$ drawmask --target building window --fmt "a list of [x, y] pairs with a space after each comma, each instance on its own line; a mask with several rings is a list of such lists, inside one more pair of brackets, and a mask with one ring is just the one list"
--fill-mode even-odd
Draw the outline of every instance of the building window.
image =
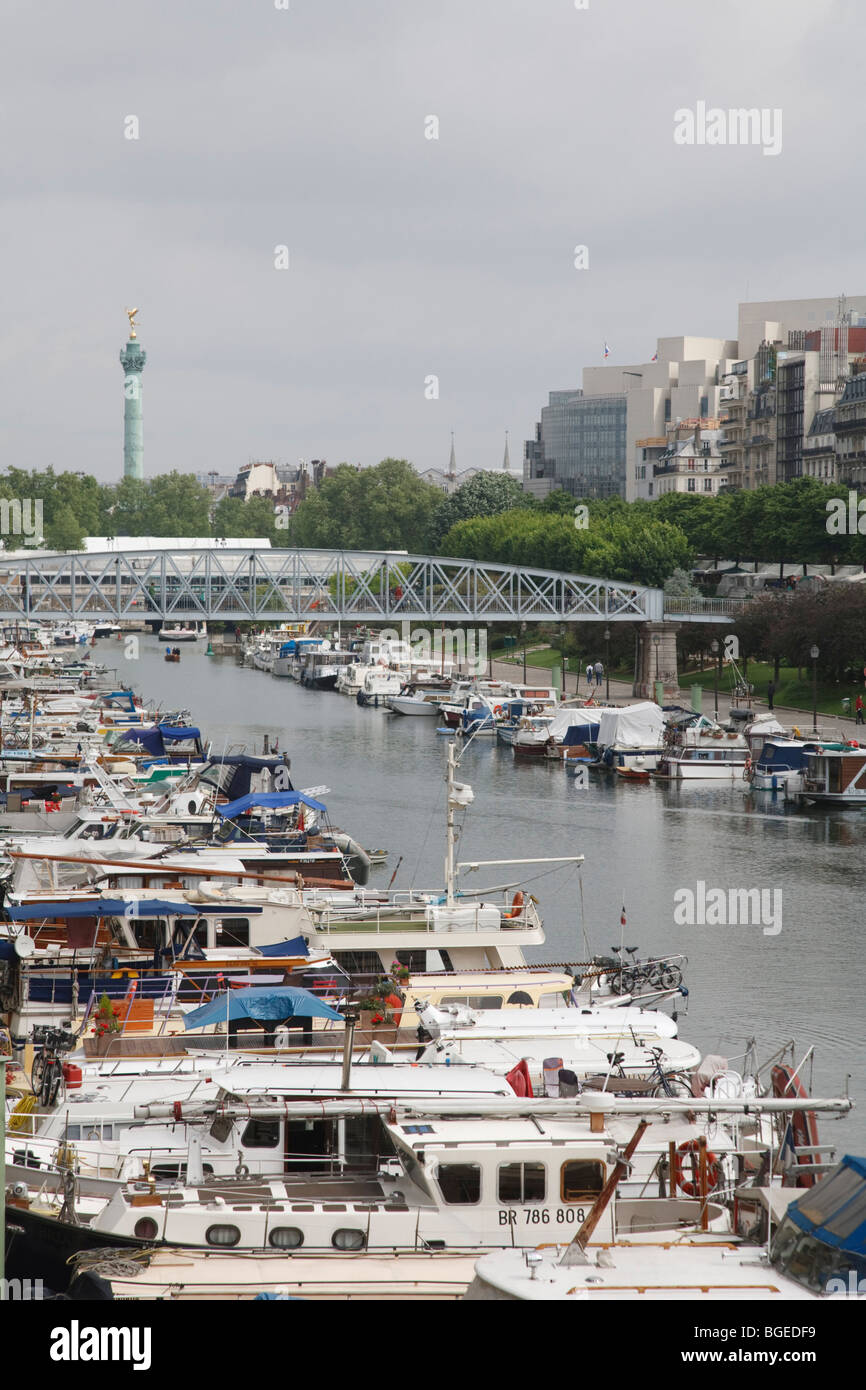
[[694, 492], [696, 489], [696, 483], [694, 478], [690, 477], [687, 481], [687, 490], [690, 492]]

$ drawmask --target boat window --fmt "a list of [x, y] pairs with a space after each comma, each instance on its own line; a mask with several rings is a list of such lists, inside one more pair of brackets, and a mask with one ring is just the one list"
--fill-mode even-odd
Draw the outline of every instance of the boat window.
[[479, 1165], [474, 1163], [458, 1163], [454, 1164], [440, 1164], [437, 1173], [437, 1180], [445, 1202], [451, 1204], [472, 1204], [480, 1202], [481, 1190], [481, 1170]]
[[835, 1277], [845, 1278], [852, 1267], [856, 1257], [849, 1252], [829, 1246], [814, 1236], [803, 1232], [786, 1215], [779, 1228], [772, 1248], [771, 1263], [789, 1277], [816, 1293], [826, 1293], [829, 1280]]
[[562, 1008], [567, 1007], [570, 991], [563, 990], [541, 995], [538, 1002], [540, 1008]]
[[214, 1246], [227, 1247], [233, 1247], [240, 1243], [241, 1235], [240, 1229], [236, 1225], [226, 1224], [216, 1224], [207, 1228], [205, 1235], [207, 1244]]
[[563, 1202], [583, 1202], [594, 1199], [601, 1192], [604, 1182], [604, 1165], [598, 1160], [572, 1160], [563, 1164], [561, 1170], [561, 1197]]
[[366, 1244], [366, 1236], [364, 1230], [347, 1228], [340, 1228], [334, 1232], [331, 1243], [337, 1250], [346, 1251], [358, 1251], [364, 1248]]
[[542, 1163], [513, 1163], [500, 1165], [498, 1169], [498, 1198], [500, 1202], [517, 1202], [544, 1201], [546, 1188], [546, 1166]]
[[250, 1119], [247, 1124], [241, 1138], [241, 1143], [244, 1148], [274, 1148], [279, 1144], [280, 1134], [280, 1120], [272, 1120]]
[[80, 1141], [81, 1135], [81, 1126], [69, 1124], [64, 1131], [64, 1138], [69, 1141]]
[[477, 1010], [490, 1009], [497, 1010], [502, 1008], [502, 995], [459, 995], [457, 996], [445, 996], [440, 1001], [440, 1005], [462, 1005]]
[[228, 919], [220, 919], [216, 926], [216, 946], [249, 946], [249, 920], [242, 918], [230, 918]]
[[140, 1239], [147, 1240], [152, 1240], [158, 1235], [158, 1226], [156, 1221], [150, 1217], [139, 1218], [134, 1227], [134, 1235]]
[[276, 1227], [269, 1234], [268, 1240], [271, 1247], [281, 1249], [298, 1249], [304, 1244], [304, 1233], [297, 1227]]
[[152, 950], [163, 947], [165, 939], [165, 930], [163, 921], [158, 919], [128, 918], [127, 920], [133, 925], [134, 934], [137, 945], [143, 949]]

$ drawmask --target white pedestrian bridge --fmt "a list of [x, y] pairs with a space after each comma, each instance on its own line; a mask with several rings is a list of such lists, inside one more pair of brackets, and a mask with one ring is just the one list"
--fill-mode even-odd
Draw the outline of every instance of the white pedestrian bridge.
[[599, 622], [728, 621], [742, 606], [742, 600], [708, 599], [666, 600], [662, 590], [621, 581], [474, 560], [411, 555], [402, 552], [288, 549], [222, 548], [216, 543], [209, 549], [126, 550], [122, 552], [45, 554], [0, 556], [0, 617], [7, 620], [111, 619], [115, 621], [177, 618], [234, 622], [353, 621], [494, 623], [521, 621]]

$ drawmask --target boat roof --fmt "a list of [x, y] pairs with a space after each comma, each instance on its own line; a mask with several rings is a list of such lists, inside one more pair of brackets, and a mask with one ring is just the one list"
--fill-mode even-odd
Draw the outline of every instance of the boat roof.
[[390, 1097], [413, 1095], [453, 1096], [459, 1094], [514, 1097], [514, 1092], [506, 1080], [483, 1067], [469, 1064], [457, 1064], [444, 1070], [440, 1065], [392, 1062], [385, 1064], [368, 1061], [352, 1062], [350, 1092], [341, 1092], [342, 1060], [329, 1063], [292, 1063], [288, 1065], [258, 1065], [236, 1075], [224, 1071], [221, 1083], [226, 1094], [245, 1098], [265, 1092], [275, 1094], [339, 1096], [349, 1099], [359, 1095]]

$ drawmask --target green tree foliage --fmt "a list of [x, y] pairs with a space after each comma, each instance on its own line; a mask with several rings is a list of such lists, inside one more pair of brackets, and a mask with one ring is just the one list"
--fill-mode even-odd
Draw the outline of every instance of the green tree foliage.
[[690, 566], [693, 554], [685, 535], [671, 522], [657, 521], [645, 510], [609, 507], [590, 514], [590, 525], [584, 529], [575, 528], [572, 517], [535, 511], [515, 510], [495, 516], [458, 522], [445, 536], [440, 549], [443, 554], [624, 580], [658, 586], [676, 569]]
[[255, 495], [245, 501], [239, 498], [224, 497], [214, 506], [212, 529], [213, 536], [221, 538], [235, 538], [252, 537], [269, 539], [274, 547], [286, 546], [287, 540], [287, 529], [278, 527], [278, 518], [273, 501], [266, 497]]
[[841, 582], [811, 584], [793, 593], [777, 592], [763, 595], [747, 606], [737, 619], [735, 629], [744, 656], [777, 663], [783, 661], [791, 666], [811, 668], [811, 647], [817, 645], [822, 676], [842, 680], [845, 669], [853, 666], [859, 671], [866, 663], [866, 593], [861, 585]]
[[289, 532], [292, 544], [305, 547], [355, 549], [404, 549], [412, 553], [424, 553], [428, 546], [431, 520], [442, 499], [441, 490], [423, 481], [406, 460], [386, 459], [373, 468], [359, 470], [344, 464], [299, 506], [293, 517]]
[[[439, 548], [444, 537], [457, 522], [471, 518], [497, 515], [515, 508], [526, 507], [527, 498], [519, 482], [507, 475], [484, 471], [475, 475], [449, 496], [442, 497], [432, 519], [429, 536], [429, 544], [437, 553], [442, 553]], [[568, 498], [568, 511], [573, 511], [574, 503], [569, 494], [555, 494]]]

